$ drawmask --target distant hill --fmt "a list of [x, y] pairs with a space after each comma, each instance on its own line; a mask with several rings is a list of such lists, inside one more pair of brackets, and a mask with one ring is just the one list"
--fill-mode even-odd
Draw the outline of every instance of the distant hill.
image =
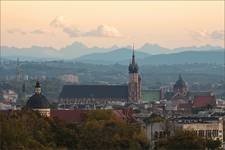
[[209, 63], [224, 64], [224, 51], [222, 50], [217, 50], [212, 51], [189, 51], [177, 53], [169, 54], [163, 54], [155, 55], [143, 58], [139, 63], [142, 64], [150, 64], [154, 65], [165, 64], [174, 64], [199, 63]]
[[[2, 55], [4, 58], [13, 59], [15, 60], [17, 57], [24, 60], [36, 60], [52, 58], [59, 58], [60, 56], [60, 54], [53, 48], [49, 47], [45, 47], [33, 46], [29, 48], [19, 48], [3, 46], [2, 48], [1, 46], [2, 54]], [[49, 57], [50, 56], [52, 57]]]
[[[132, 54], [130, 46], [128, 44], [127, 48], [122, 48], [115, 45], [109, 48], [92, 47], [88, 47], [84, 44], [77, 42], [72, 43], [72, 44], [60, 49], [50, 48], [52, 47], [47, 47], [33, 46], [29, 48], [19, 48], [3, 46], [1, 47], [2, 51], [2, 56], [6, 59], [16, 59], [17, 57], [21, 60], [33, 60], [40, 61], [60, 59], [67, 60], [75, 60], [79, 62], [91, 63], [96, 64], [116, 64], [114, 63], [126, 64], [129, 62]], [[162, 47], [160, 45], [147, 43], [138, 49], [135, 49], [136, 56], [139, 64], [169, 64], [192, 63], [214, 63], [223, 64], [224, 56], [223, 51], [225, 49], [217, 46], [206, 45], [197, 47], [196, 46], [190, 47], [183, 47], [171, 49]]]
[[[115, 50], [105, 53], [95, 53], [87, 55], [82, 56], [76, 59], [76, 61], [81, 62], [87, 63], [102, 64], [112, 64], [122, 62], [124, 61], [129, 62], [130, 59], [132, 55], [132, 53], [131, 49], [123, 48]], [[140, 51], [136, 52], [135, 53], [137, 60], [140, 60], [146, 57], [150, 56], [151, 55], [143, 52], [138, 52]]]
[[[150, 55], [146, 53], [140, 52], [135, 52], [137, 58], [138, 64], [143, 65], [151, 65], [172, 64], [176, 64], [197, 63], [209, 63], [224, 64], [224, 52], [225, 51], [221, 50], [213, 51], [189, 51], [176, 53], [168, 54]], [[128, 49], [120, 49], [111, 52], [105, 53], [98, 53], [86, 55], [76, 59], [76, 61], [95, 64], [113, 64], [117, 63], [122, 64], [126, 64], [130, 61], [131, 57], [131, 51]]]
[[2, 55], [6, 58], [10, 59], [14, 58], [15, 60], [18, 56], [21, 60], [37, 60], [56, 59], [72, 59], [82, 56], [80, 55], [84, 55], [92, 53], [97, 51], [100, 52], [105, 52], [113, 50], [118, 47], [114, 46], [110, 48], [103, 48], [93, 47], [89, 48], [85, 45], [81, 43], [77, 42], [72, 43], [72, 44], [60, 49], [50, 48], [52, 47], [47, 47], [33, 46], [29, 48], [20, 48], [4, 46], [1, 47], [2, 51]]

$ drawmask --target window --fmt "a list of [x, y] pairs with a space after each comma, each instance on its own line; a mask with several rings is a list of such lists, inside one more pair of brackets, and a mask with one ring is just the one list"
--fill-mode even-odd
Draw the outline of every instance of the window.
[[159, 138], [163, 138], [163, 133], [164, 132], [160, 131]]
[[207, 137], [211, 137], [211, 130], [206, 130], [206, 135]]
[[154, 135], [154, 138], [157, 139], [158, 139], [158, 132], [156, 131]]
[[213, 130], [212, 133], [213, 138], [214, 137], [218, 137], [218, 130]]
[[197, 133], [197, 130], [195, 130], [194, 133], [195, 135], [199, 135]]
[[199, 130], [199, 136], [200, 136], [204, 137], [204, 130]]

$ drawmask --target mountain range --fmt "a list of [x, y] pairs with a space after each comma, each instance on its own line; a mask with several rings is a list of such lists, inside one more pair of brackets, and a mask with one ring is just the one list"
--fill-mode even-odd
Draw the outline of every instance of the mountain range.
[[[22, 60], [52, 60], [59, 59], [70, 60], [74, 60], [80, 62], [99, 64], [116, 64], [114, 63], [127, 64], [130, 60], [132, 53], [131, 46], [123, 47], [119, 47], [115, 45], [109, 48], [105, 48], [93, 47], [90, 48], [83, 44], [78, 42], [71, 43], [72, 44], [60, 49], [50, 48], [52, 47], [47, 47], [33, 46], [29, 48], [19, 48], [3, 46], [1, 48], [3, 57], [9, 59], [14, 59], [19, 58]], [[135, 52], [137, 60], [140, 64], [163, 64], [198, 63], [213, 63], [224, 64], [224, 48], [216, 46], [206, 45], [198, 47], [195, 46], [191, 47], [182, 47], [171, 49], [162, 47], [156, 44], [151, 44], [147, 43], [138, 49], [135, 49]]]

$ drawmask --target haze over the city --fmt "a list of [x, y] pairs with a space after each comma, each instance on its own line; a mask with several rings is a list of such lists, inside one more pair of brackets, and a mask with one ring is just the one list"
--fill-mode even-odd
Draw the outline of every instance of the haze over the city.
[[[136, 48], [139, 48], [146, 43], [157, 44], [163, 47], [172, 48], [193, 46], [210, 45], [224, 47], [224, 1], [200, 1], [196, 2], [192, 1], [168, 1], [170, 2], [162, 1], [157, 2], [151, 1], [144, 1], [140, 2], [128, 1], [121, 2], [117, 1], [96, 2], [86, 1], [82, 2], [78, 1], [46, 1], [48, 2], [40, 1], [1, 1], [1, 46], [5, 46], [21, 48], [34, 46], [51, 47], [58, 49], [65, 47], [75, 42], [80, 42], [89, 47], [111, 47], [115, 45], [123, 47], [134, 43]], [[93, 52], [98, 52], [96, 48]]]

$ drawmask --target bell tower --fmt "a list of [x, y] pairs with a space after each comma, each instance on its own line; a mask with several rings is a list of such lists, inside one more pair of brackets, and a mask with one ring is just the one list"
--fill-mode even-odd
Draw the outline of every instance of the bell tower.
[[133, 46], [133, 50], [131, 63], [129, 65], [129, 69], [128, 67], [129, 73], [129, 78], [128, 87], [128, 91], [129, 101], [135, 102], [139, 103], [141, 99], [141, 78], [138, 72], [139, 70], [137, 63], [135, 62], [134, 45]]

